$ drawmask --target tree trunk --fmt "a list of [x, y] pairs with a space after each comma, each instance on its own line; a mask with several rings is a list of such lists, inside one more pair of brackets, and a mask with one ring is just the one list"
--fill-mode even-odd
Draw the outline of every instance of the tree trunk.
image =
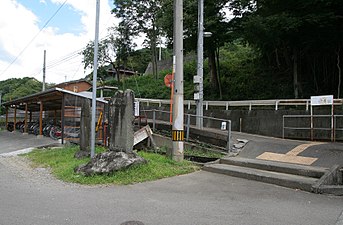
[[293, 49], [293, 81], [294, 91], [294, 95], [295, 99], [298, 99], [299, 97], [299, 90], [298, 73], [298, 57], [297, 50], [295, 49]]
[[216, 51], [216, 55], [217, 71], [217, 76], [219, 91], [220, 96], [220, 100], [224, 99], [223, 98], [222, 94], [222, 90], [220, 76], [220, 69], [219, 58], [219, 54], [220, 48], [218, 47]]
[[156, 80], [157, 78], [157, 68], [156, 53], [156, 48], [154, 44], [155, 44], [153, 40], [151, 44], [152, 46], [151, 45], [152, 59], [151, 57], [152, 64], [152, 68], [153, 76]]
[[340, 59], [340, 46], [339, 46], [337, 51], [336, 52], [337, 56], [337, 60], [338, 76], [338, 91], [337, 98], [340, 98], [341, 81], [341, 74]]
[[210, 50], [209, 48], [209, 57], [208, 61], [210, 73], [210, 82], [211, 86], [214, 90], [218, 90], [219, 89], [217, 73], [217, 70], [215, 56], [215, 51], [212, 47]]
[[157, 62], [157, 58], [156, 45], [157, 36], [156, 33], [156, 29], [154, 25], [153, 27], [151, 39], [151, 43], [152, 59], [152, 64], [153, 76], [156, 80], [158, 76]]

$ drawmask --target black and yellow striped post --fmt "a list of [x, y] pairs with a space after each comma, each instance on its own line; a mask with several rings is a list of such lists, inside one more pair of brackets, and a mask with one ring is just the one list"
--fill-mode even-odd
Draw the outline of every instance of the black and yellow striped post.
[[184, 141], [184, 131], [182, 130], [173, 130], [172, 133], [172, 141]]

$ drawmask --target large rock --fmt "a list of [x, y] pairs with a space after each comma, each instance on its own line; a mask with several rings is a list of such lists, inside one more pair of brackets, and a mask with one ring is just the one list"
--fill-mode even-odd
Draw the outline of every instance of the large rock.
[[138, 155], [134, 152], [129, 153], [121, 152], [108, 151], [97, 155], [88, 163], [75, 168], [75, 172], [88, 176], [96, 174], [109, 174], [117, 171], [126, 169], [133, 165], [144, 164], [148, 162], [143, 158]]

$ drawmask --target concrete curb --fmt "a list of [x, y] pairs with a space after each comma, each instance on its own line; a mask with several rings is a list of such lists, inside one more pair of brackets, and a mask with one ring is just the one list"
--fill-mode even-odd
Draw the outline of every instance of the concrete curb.
[[0, 154], [0, 157], [4, 157], [3, 158], [16, 156], [22, 154], [28, 153], [32, 151], [32, 150], [36, 148], [30, 147], [32, 148], [27, 148], [11, 152], [7, 153], [4, 153]]
[[53, 144], [43, 145], [32, 147], [27, 148], [23, 149], [10, 152], [6, 153], [4, 153], [0, 154], [0, 157], [6, 158], [4, 157], [10, 157], [17, 156], [21, 154], [25, 154], [30, 152], [35, 149], [43, 148], [48, 147], [54, 147], [59, 146], [62, 144], [55, 143]]
[[221, 164], [215, 164], [213, 165], [208, 165], [203, 168], [205, 171], [219, 173], [231, 176], [243, 178], [273, 184], [280, 186], [303, 190], [307, 191], [311, 191], [312, 185], [316, 180], [315, 178], [306, 177], [289, 174], [279, 173], [251, 168], [237, 166]]
[[310, 192], [325, 194], [330, 194], [338, 196], [343, 195], [342, 174], [341, 169], [339, 165], [334, 165], [329, 169], [321, 167], [317, 167], [277, 162], [244, 158], [236, 157], [234, 158], [225, 158], [220, 160], [220, 164], [208, 164], [203, 167], [203, 170], [227, 175], [264, 182], [286, 187], [299, 189]]
[[335, 225], [343, 225], [343, 210], [340, 216], [337, 220]]
[[340, 170], [342, 168], [338, 165], [334, 165], [314, 184], [312, 188], [312, 192], [316, 193], [337, 195], [338, 196], [343, 195], [342, 174]]
[[321, 167], [317, 167], [300, 165], [296, 164], [284, 163], [269, 161], [244, 158], [236, 157], [234, 158], [224, 158], [219, 161], [221, 162], [219, 163], [239, 166], [252, 168], [276, 172], [296, 175], [309, 177], [318, 178], [322, 177], [328, 170], [327, 168]]

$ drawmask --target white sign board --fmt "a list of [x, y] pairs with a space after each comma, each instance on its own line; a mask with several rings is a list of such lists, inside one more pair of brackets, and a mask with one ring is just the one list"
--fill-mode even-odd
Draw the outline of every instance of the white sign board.
[[333, 103], [333, 95], [325, 95], [321, 96], [311, 96], [311, 104], [312, 106], [327, 105], [332, 105]]
[[221, 125], [221, 130], [226, 130], [227, 124], [226, 122], [222, 122]]
[[140, 108], [139, 101], [135, 101], [134, 104], [134, 116], [139, 116], [140, 114]]

